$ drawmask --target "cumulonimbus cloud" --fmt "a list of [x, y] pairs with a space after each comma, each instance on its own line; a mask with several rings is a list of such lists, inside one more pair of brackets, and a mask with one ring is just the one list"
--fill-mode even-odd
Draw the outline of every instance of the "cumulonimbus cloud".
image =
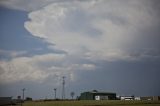
[[[65, 51], [70, 54], [86, 54], [96, 57], [110, 60], [110, 58], [119, 59], [131, 59], [135, 58], [126, 50], [136, 51], [133, 46], [136, 42], [137, 39], [142, 39], [148, 36], [143, 35], [144, 30], [157, 25], [159, 21], [155, 11], [151, 7], [151, 1], [137, 1], [139, 0], [131, 1], [126, 1], [124, 0], [120, 1], [112, 0], [114, 1], [108, 0], [109, 1], [103, 0], [97, 1], [93, 0], [85, 2], [81, 1], [73, 2], [69, 2], [53, 3], [39, 10], [31, 12], [28, 16], [30, 20], [25, 23], [25, 28], [34, 36], [43, 38], [47, 41], [54, 44], [57, 48]], [[142, 47], [143, 50], [148, 47]], [[142, 35], [138, 35], [140, 31]], [[142, 41], [147, 42], [148, 41]], [[137, 45], [140, 46], [142, 45]]]
[[[75, 80], [74, 72], [78, 70], [96, 70], [96, 62], [103, 61], [113, 61], [126, 60], [124, 61], [142, 60], [145, 58], [150, 58], [154, 59], [158, 57], [159, 60], [159, 54], [158, 43], [149, 40], [153, 37], [159, 38], [159, 34], [158, 37], [154, 32], [156, 31], [150, 29], [159, 25], [159, 17], [153, 7], [151, 1], [153, 0], [136, 0], [132, 1], [120, 0], [122, 1], [114, 0], [88, 0], [86, 1], [76, 0], [73, 2], [56, 2], [52, 0], [48, 0], [49, 2], [46, 1], [45, 5], [40, 5], [44, 8], [38, 8], [30, 10], [28, 16], [29, 20], [25, 22], [24, 26], [33, 36], [43, 38], [48, 42], [54, 45], [54, 49], [65, 51], [66, 54], [49, 54], [37, 55], [30, 57], [25, 57], [23, 56], [14, 58], [9, 61], [1, 61], [0, 68], [0, 81], [8, 83], [11, 82], [15, 82], [23, 80], [28, 81], [35, 81], [42, 82], [46, 80], [47, 78], [60, 76], [64, 74], [68, 76], [71, 80]], [[18, 7], [15, 5], [14, 9], [26, 10], [28, 8]], [[15, 66], [12, 70], [7, 66]], [[146, 30], [153, 34], [146, 34]], [[49, 44], [48, 48], [52, 48]], [[8, 7], [10, 2], [8, 0], [8, 4]]]

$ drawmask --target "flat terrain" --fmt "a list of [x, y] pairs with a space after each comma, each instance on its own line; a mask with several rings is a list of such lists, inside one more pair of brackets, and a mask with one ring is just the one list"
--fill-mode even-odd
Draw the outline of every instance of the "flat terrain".
[[25, 106], [160, 106], [160, 101], [122, 101], [118, 100], [114, 101], [109, 100], [109, 101], [104, 100], [100, 101], [91, 101], [85, 100], [87, 101], [48, 101], [36, 102], [38, 101], [34, 102], [36, 101], [30, 102], [26, 102], [22, 105]]

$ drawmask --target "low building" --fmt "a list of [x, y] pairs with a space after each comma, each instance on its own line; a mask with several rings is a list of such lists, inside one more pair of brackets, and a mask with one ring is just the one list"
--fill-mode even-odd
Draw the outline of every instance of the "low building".
[[140, 97], [141, 100], [154, 100], [155, 101], [160, 100], [160, 96], [149, 96], [147, 97]]
[[139, 97], [135, 97], [134, 100], [141, 100], [141, 98]]
[[103, 92], [99, 92], [95, 90], [90, 92], [85, 92], [81, 93], [81, 94], [79, 99], [82, 100], [116, 100], [116, 93]]
[[153, 96], [153, 100], [158, 101], [160, 100], [160, 96]]
[[134, 96], [122, 96], [121, 95], [120, 100], [134, 100]]
[[0, 97], [0, 106], [8, 105], [12, 104], [12, 97]]

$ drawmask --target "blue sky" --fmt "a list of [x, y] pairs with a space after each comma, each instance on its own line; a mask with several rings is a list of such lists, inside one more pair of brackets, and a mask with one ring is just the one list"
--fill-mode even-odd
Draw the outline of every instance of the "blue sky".
[[84, 1], [78, 0], [48, 0], [44, 2], [43, 0], [18, 0], [2, 0], [0, 3], [0, 78], [0, 96], [12, 96], [15, 98], [22, 93], [21, 89], [26, 87], [26, 96], [33, 97], [34, 99], [45, 98], [54, 98], [53, 89], [57, 88], [58, 97], [61, 98], [62, 80], [62, 76], [66, 76], [66, 97], [70, 99], [70, 92], [74, 91], [77, 96], [82, 92], [95, 89], [108, 92], [115, 92], [119, 95], [128, 95], [145, 96], [160, 95], [160, 86], [159, 82], [160, 68], [160, 51], [159, 42], [160, 38], [159, 34], [160, 20], [159, 21], [160, 11], [160, 4], [158, 0], [120, 0], [122, 1], [114, 0], [88, 0]]
[[[27, 14], [28, 12], [21, 11], [17, 10], [13, 10], [1, 7], [0, 11], [1, 17], [0, 16], [1, 24], [0, 28], [1, 30], [1, 38], [0, 40], [1, 44], [0, 46], [1, 50], [5, 50], [9, 52], [10, 51], [25, 51], [30, 52], [25, 54], [31, 55], [43, 53], [48, 52], [53, 52], [53, 50], [51, 50], [47, 49], [47, 45], [51, 45], [50, 44], [46, 42], [42, 39], [37, 37], [33, 37], [24, 27], [24, 23], [27, 19]], [[7, 54], [5, 53], [0, 55], [2, 59], [10, 55]]]

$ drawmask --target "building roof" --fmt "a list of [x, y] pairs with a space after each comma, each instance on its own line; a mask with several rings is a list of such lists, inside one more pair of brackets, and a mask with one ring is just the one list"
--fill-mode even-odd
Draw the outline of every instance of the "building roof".
[[100, 92], [96, 90], [92, 90], [94, 91], [83, 92], [86, 93], [98, 94], [115, 94], [117, 93], [109, 92]]

